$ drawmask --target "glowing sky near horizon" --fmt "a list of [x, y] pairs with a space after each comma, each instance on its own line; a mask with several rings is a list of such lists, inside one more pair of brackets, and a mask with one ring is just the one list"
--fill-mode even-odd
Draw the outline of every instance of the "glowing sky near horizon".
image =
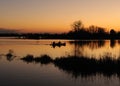
[[71, 29], [71, 25], [74, 21], [79, 20], [81, 20], [86, 27], [90, 25], [94, 25], [104, 27], [109, 29], [113, 28], [116, 30], [120, 30], [119, 27], [120, 29], [120, 0], [0, 0], [0, 28], [15, 29], [20, 30], [23, 32], [65, 32], [69, 31]]

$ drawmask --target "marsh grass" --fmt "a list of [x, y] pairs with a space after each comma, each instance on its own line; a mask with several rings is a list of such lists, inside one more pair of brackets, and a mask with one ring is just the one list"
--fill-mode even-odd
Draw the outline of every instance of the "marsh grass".
[[31, 55], [27, 55], [27, 56], [20, 59], [26, 62], [32, 63], [32, 62], [44, 64], [48, 64], [51, 63], [55, 65], [55, 67], [56, 67], [62, 70], [67, 72], [68, 74], [72, 74], [72, 76], [76, 77], [80, 75], [83, 76], [91, 75], [92, 74], [101, 73], [107, 76], [112, 76], [110, 75], [116, 74], [120, 76], [120, 58], [116, 59], [114, 59], [110, 57], [106, 56], [103, 58], [97, 59], [93, 58], [83, 57], [72, 56], [64, 57], [53, 59], [49, 56], [47, 55], [43, 55], [39, 57], [34, 57]]

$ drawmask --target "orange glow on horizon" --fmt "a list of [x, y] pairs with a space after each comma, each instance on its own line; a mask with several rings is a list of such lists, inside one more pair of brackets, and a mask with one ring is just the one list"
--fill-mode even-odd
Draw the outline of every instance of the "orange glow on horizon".
[[120, 19], [120, 11], [119, 13], [120, 4], [119, 6], [120, 0], [115, 1], [113, 0], [108, 0], [110, 1], [104, 0], [99, 0], [101, 1], [95, 0], [55, 0], [49, 1], [51, 0], [22, 0], [18, 1], [14, 0], [10, 1], [11, 0], [3, 0], [5, 1], [0, 1], [0, 13], [1, 11], [0, 18], [0, 27], [2, 28], [11, 29], [15, 29], [19, 30], [23, 32], [47, 32], [56, 33], [67, 32], [71, 30], [71, 25], [74, 21], [81, 20], [83, 23], [85, 27], [87, 27], [91, 25], [95, 25], [101, 27], [107, 28], [107, 30], [114, 29], [119, 32], [120, 28], [120, 23], [119, 25]]

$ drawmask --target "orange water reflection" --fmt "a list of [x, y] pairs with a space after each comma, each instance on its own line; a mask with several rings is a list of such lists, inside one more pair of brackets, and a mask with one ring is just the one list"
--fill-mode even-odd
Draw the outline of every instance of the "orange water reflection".
[[[15, 56], [20, 57], [26, 56], [27, 54], [31, 54], [35, 56], [39, 56], [45, 54], [46, 54], [52, 57], [53, 58], [65, 56], [72, 55], [82, 56], [89, 57], [100, 58], [105, 56], [108, 55], [111, 57], [116, 58], [120, 57], [120, 41], [118, 40], [93, 40], [95, 41], [89, 40], [90, 41], [86, 40], [82, 41], [66, 40], [32, 40], [24, 39], [26, 40], [22, 39], [0, 39], [0, 55], [5, 55], [10, 51], [8, 50], [13, 50]], [[66, 44], [66, 46], [60, 46], [60, 47], [58, 46], [54, 48], [51, 46], [50, 45], [53, 41], [58, 42], [58, 41], [65, 42]]]
[[[120, 84], [120, 76], [116, 74], [111, 74], [106, 77], [104, 74], [95, 73], [88, 72], [88, 76], [87, 74], [82, 74], [82, 73], [75, 79], [73, 75], [71, 73], [61, 69], [58, 67], [52, 64], [43, 64], [45, 65], [38, 63], [27, 63], [20, 60], [20, 58], [27, 55], [27, 54], [31, 54], [35, 56], [39, 56], [43, 54], [46, 54], [52, 57], [52, 58], [64, 56], [73, 55], [85, 56], [90, 57], [99, 58], [106, 55], [112, 56], [114, 58], [118, 58], [120, 55], [119, 56], [120, 45], [120, 41], [113, 41], [105, 40], [107, 41], [101, 40], [100, 41], [94, 40], [95, 41], [88, 40], [84, 41], [64, 40], [33, 40], [13, 39], [0, 39], [0, 70], [1, 68], [0, 75], [0, 82], [1, 80], [0, 86], [35, 86], [33, 85], [41, 86], [39, 85], [46, 86], [90, 86], [88, 85], [93, 86], [119, 86]], [[66, 42], [66, 46], [56, 47], [54, 48], [51, 46], [50, 45], [52, 41], [59, 42], [57, 41]], [[12, 55], [8, 60], [5, 55], [11, 54], [9, 53], [14, 54], [14, 56], [17, 56], [13, 59]], [[74, 74], [78, 74], [76, 73], [74, 72]], [[11, 60], [12, 58], [12, 62]]]

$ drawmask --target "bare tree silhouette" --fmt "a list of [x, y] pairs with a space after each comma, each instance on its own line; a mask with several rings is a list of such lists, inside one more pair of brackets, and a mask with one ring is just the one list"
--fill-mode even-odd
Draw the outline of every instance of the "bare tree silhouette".
[[84, 26], [83, 23], [79, 20], [77, 21], [75, 21], [72, 25], [73, 31], [75, 32], [79, 32], [82, 28], [83, 30]]

